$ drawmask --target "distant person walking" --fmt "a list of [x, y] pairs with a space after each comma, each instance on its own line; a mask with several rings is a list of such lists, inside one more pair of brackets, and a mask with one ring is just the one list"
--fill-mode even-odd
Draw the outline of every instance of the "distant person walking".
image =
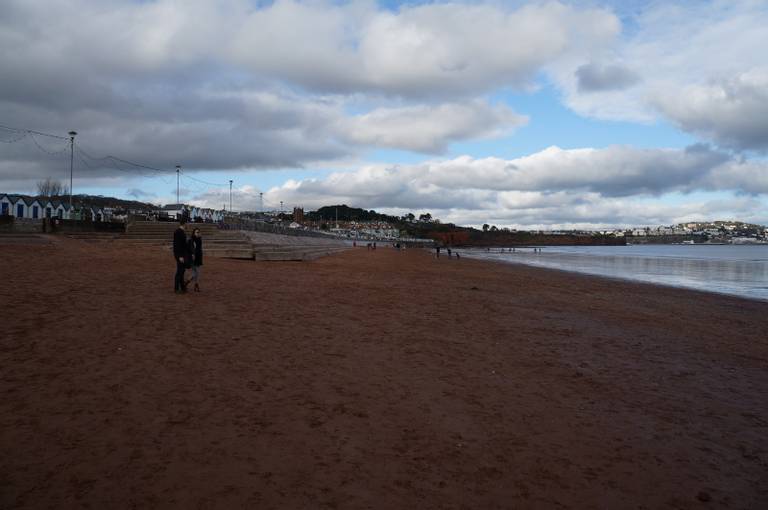
[[190, 281], [194, 283], [194, 292], [200, 292], [199, 284], [200, 278], [201, 267], [203, 264], [203, 243], [200, 231], [197, 227], [193, 231], [188, 243], [188, 250], [192, 257], [191, 265], [192, 277]]
[[440, 253], [441, 249], [440, 246], [436, 246], [435, 251], [436, 249], [436, 258], [438, 258], [440, 257]]
[[186, 293], [186, 286], [184, 278], [185, 269], [189, 258], [185, 228], [185, 221], [183, 217], [179, 223], [179, 227], [174, 231], [173, 244], [173, 252], [176, 263], [175, 283], [174, 284], [176, 293]]
[[451, 248], [447, 248], [447, 253], [449, 258], [451, 258], [452, 252]]

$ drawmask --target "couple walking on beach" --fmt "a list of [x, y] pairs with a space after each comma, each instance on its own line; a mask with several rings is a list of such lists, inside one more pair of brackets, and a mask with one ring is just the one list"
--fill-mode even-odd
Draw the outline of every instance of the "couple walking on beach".
[[[173, 252], [176, 263], [176, 269], [174, 286], [176, 293], [186, 293], [188, 284], [194, 281], [194, 290], [199, 293], [200, 267], [203, 263], [203, 258], [202, 237], [198, 228], [193, 229], [191, 237], [187, 238], [185, 228], [186, 222], [183, 217], [179, 223], [179, 227], [174, 231], [173, 246]], [[192, 269], [192, 278], [189, 280], [185, 280], [185, 273], [186, 269]]]

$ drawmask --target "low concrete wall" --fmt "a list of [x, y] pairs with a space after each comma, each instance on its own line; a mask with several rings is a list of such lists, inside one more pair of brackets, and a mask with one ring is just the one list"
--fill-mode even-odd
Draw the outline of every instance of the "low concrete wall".
[[120, 233], [125, 231], [125, 224], [121, 222], [98, 222], [86, 220], [66, 220], [55, 218], [46, 218], [44, 221], [44, 231], [50, 233], [90, 232], [107, 232]]
[[18, 218], [11, 216], [0, 216], [0, 231], [5, 232], [30, 233], [39, 233], [44, 232], [43, 225], [43, 220], [37, 219]]
[[13, 225], [13, 217], [8, 215], [2, 215], [0, 218], [0, 232], [11, 232]]

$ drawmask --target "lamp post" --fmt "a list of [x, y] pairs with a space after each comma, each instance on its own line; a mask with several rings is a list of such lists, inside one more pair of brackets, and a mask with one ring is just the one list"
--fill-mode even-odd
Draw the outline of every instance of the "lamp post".
[[232, 212], [232, 188], [233, 180], [230, 179], [229, 181], [230, 189], [230, 201], [229, 199], [230, 205], [230, 212]]
[[259, 193], [260, 199], [260, 212], [264, 213], [263, 212], [263, 192], [261, 192]]
[[69, 202], [69, 214], [71, 220], [73, 201], [72, 203], [73, 181], [73, 157], [74, 143], [74, 139], [77, 134], [74, 130], [69, 132], [70, 140], [70, 179]]
[[181, 167], [180, 165], [176, 165], [177, 181], [177, 200], [176, 204], [178, 205], [179, 203], [179, 199], [180, 179], [180, 171]]

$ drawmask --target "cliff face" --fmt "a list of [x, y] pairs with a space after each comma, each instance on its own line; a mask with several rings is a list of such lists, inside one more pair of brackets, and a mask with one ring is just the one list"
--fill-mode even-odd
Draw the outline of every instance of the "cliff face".
[[484, 247], [491, 246], [542, 246], [589, 245], [626, 245], [624, 238], [620, 237], [597, 235], [555, 235], [539, 234], [528, 232], [485, 232], [474, 230], [454, 230], [456, 231], [427, 232], [426, 236], [442, 244], [452, 246]]

